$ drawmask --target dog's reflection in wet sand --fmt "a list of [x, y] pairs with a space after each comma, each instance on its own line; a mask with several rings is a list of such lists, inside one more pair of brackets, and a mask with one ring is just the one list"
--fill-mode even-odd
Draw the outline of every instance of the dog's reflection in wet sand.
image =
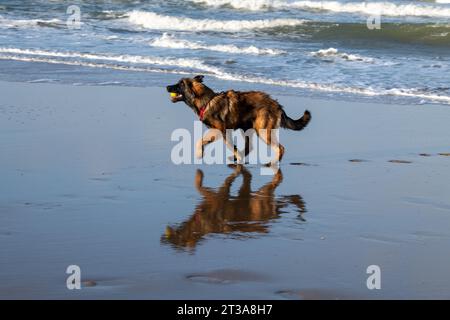
[[[168, 243], [179, 249], [193, 249], [207, 234], [226, 234], [233, 233], [237, 236], [245, 236], [245, 233], [268, 233], [269, 229], [268, 222], [273, 219], [277, 219], [287, 206], [293, 205], [298, 213], [299, 219], [304, 220], [302, 215], [306, 212], [305, 203], [300, 195], [278, 196], [274, 195], [276, 188], [281, 184], [283, 177], [281, 170], [277, 171], [270, 182], [261, 187], [258, 191], [252, 192], [251, 187], [252, 174], [242, 165], [236, 165], [231, 175], [227, 177], [221, 187], [215, 189], [203, 186], [204, 176], [202, 170], [197, 170], [195, 181], [195, 186], [203, 198], [196, 208], [192, 216], [180, 225], [175, 227], [168, 226], [162, 238], [162, 243]], [[230, 195], [230, 190], [233, 182], [240, 174], [242, 178], [242, 184], [236, 196]]]

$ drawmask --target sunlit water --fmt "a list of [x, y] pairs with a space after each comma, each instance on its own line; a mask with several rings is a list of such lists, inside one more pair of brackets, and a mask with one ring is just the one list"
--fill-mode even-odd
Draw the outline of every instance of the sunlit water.
[[[161, 86], [185, 74], [203, 73], [219, 89], [232, 87], [242, 89], [272, 87], [270, 92], [349, 99], [364, 99], [403, 103], [421, 103], [425, 102], [450, 103], [450, 24], [450, 4], [430, 1], [323, 1], [289, 1], [273, 0], [237, 1], [233, 0], [107, 1], [96, 3], [85, 1], [72, 1], [80, 10], [80, 24], [78, 29], [67, 23], [73, 21], [75, 11], [67, 11], [69, 4], [65, 1], [29, 1], [5, 0], [0, 6], [0, 79], [17, 81], [56, 82], [91, 85]], [[367, 20], [381, 11], [380, 29], [369, 30]]]

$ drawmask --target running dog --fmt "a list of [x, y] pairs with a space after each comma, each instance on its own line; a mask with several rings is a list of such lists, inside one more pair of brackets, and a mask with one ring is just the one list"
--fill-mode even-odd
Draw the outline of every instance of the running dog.
[[[299, 131], [306, 127], [311, 119], [311, 114], [307, 109], [299, 120], [291, 119], [284, 111], [281, 105], [264, 92], [256, 91], [241, 92], [232, 90], [219, 93], [215, 92], [203, 83], [204, 76], [199, 75], [192, 78], [182, 78], [177, 84], [167, 86], [167, 90], [171, 95], [172, 103], [185, 102], [208, 128], [217, 129], [208, 131], [197, 143], [196, 148], [198, 157], [202, 157], [205, 146], [221, 138], [226, 136], [226, 129], [242, 129], [244, 132], [252, 128], [260, 138], [276, 152], [274, 162], [281, 161], [286, 149], [272, 136], [272, 129], [284, 128]], [[232, 150], [237, 161], [241, 161], [242, 157], [236, 147], [229, 140], [225, 138], [225, 143]], [[244, 158], [251, 150], [251, 139], [247, 137]]]

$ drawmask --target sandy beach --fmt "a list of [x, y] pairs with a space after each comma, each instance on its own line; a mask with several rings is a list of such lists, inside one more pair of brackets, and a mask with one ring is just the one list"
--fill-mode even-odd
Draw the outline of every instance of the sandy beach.
[[[281, 139], [286, 151], [279, 173], [273, 176], [262, 176], [257, 165], [232, 168], [222, 165], [173, 165], [170, 156], [174, 144], [169, 137], [176, 128], [193, 129], [194, 114], [183, 104], [172, 104], [163, 88], [141, 88], [110, 86], [81, 86], [0, 82], [0, 299], [313, 299], [450, 298], [450, 257], [447, 253], [450, 245], [450, 143], [450, 106], [428, 105], [401, 105], [323, 100], [275, 95], [288, 114], [296, 119], [307, 107], [314, 117], [308, 128], [301, 132], [281, 131]], [[81, 268], [82, 290], [68, 290], [66, 269], [71, 264]], [[378, 265], [381, 270], [381, 290], [369, 290], [366, 285], [369, 265]]]

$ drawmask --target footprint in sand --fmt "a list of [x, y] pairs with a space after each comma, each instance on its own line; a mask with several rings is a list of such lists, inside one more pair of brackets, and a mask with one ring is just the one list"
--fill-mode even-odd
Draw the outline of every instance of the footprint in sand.
[[93, 287], [97, 286], [97, 283], [95, 281], [91, 280], [85, 280], [87, 281], [82, 281], [81, 284], [82, 287]]
[[290, 165], [299, 166], [318, 166], [316, 165], [305, 163], [297, 162], [293, 162], [291, 163], [290, 164]]
[[217, 278], [205, 275], [190, 275], [186, 277], [186, 278], [191, 281], [196, 282], [212, 284], [227, 284], [232, 282], [232, 281], [224, 279]]
[[347, 161], [354, 163], [368, 162], [368, 160], [360, 159], [351, 159]]
[[122, 278], [108, 277], [98, 276], [100, 277], [94, 276], [88, 276], [90, 277], [86, 277], [86, 279], [81, 281], [81, 287], [84, 288], [88, 288], [99, 287], [104, 288], [111, 287], [116, 287], [121, 286], [127, 283], [127, 280]]
[[355, 296], [350, 295], [342, 292], [325, 289], [304, 289], [300, 290], [281, 290], [274, 293], [286, 299], [293, 300], [330, 300], [351, 299], [355, 299]]
[[387, 162], [393, 163], [404, 164], [408, 164], [412, 163], [412, 161], [404, 160], [390, 160]]
[[227, 284], [239, 282], [247, 282], [262, 281], [266, 279], [266, 277], [257, 273], [253, 272], [238, 270], [230, 270], [219, 270], [203, 273], [187, 275], [186, 278], [191, 281], [196, 282], [214, 284]]

